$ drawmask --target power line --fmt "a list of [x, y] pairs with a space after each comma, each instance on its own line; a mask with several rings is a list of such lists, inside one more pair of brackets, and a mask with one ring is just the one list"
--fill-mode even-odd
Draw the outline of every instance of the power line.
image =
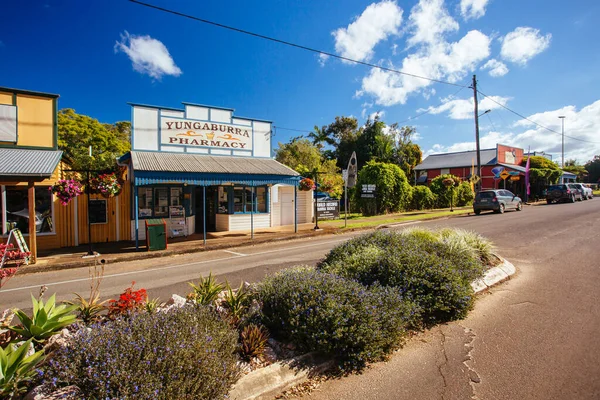
[[449, 82], [399, 71], [395, 69], [385, 67], [349, 58], [332, 53], [316, 49], [302, 45], [260, 34], [238, 28], [208, 20], [191, 15], [136, 0], [129, 0], [130, 2], [167, 13], [186, 18], [225, 29], [267, 40], [293, 47], [319, 54], [323, 54], [331, 57], [358, 64], [382, 70], [416, 78], [427, 80], [433, 82], [460, 87], [461, 85]]
[[[426, 111], [411, 117], [405, 120], [397, 122], [399, 124], [413, 120], [418, 118], [433, 111], [436, 107], [429, 107]], [[461, 86], [458, 91], [451, 95], [451, 97], [455, 97], [459, 92], [468, 87], [469, 86]], [[437, 107], [441, 106], [441, 105], [445, 104], [445, 102], [441, 102]]]
[[[491, 97], [486, 95], [477, 89], [477, 92], [486, 98], [519, 117], [532, 123], [539, 127], [562, 136], [562, 133], [549, 128], [534, 121], [515, 111], [495, 100]], [[582, 142], [589, 143], [600, 144], [600, 142], [590, 141], [573, 137], [571, 136], [565, 135], [563, 136], [571, 139]]]

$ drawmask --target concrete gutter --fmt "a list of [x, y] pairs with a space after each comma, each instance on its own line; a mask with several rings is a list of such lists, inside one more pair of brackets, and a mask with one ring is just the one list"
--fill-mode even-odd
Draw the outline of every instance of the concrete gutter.
[[[261, 400], [272, 399], [278, 394], [294, 386], [307, 381], [313, 376], [330, 368], [334, 365], [333, 360], [327, 360], [319, 359], [314, 352], [293, 359], [275, 363], [267, 367], [256, 370], [242, 377], [234, 386], [228, 397], [233, 400]], [[488, 270], [483, 277], [475, 281], [471, 285], [476, 293], [482, 292], [508, 279], [517, 272], [513, 264], [499, 256], [502, 261], [501, 264]]]

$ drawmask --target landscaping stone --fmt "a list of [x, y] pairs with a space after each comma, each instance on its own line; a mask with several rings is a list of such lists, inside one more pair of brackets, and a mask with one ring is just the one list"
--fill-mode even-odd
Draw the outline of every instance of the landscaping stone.
[[83, 398], [83, 394], [78, 387], [73, 385], [62, 388], [59, 390], [52, 392], [48, 386], [42, 385], [36, 387], [27, 394], [22, 400], [76, 400]]
[[59, 334], [51, 336], [46, 343], [45, 348], [46, 353], [49, 353], [62, 347], [66, 347], [73, 335], [67, 328], [64, 328]]

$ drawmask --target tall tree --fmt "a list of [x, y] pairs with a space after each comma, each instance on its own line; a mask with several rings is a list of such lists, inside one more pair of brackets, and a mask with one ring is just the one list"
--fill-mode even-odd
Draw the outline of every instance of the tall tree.
[[404, 126], [399, 128], [397, 122], [389, 126], [390, 135], [394, 138], [395, 147], [394, 152], [394, 157], [395, 161], [405, 173], [410, 182], [413, 176], [414, 167], [421, 163], [422, 159], [422, 152], [420, 146], [416, 144], [412, 141], [416, 133], [416, 128], [409, 126]]
[[572, 159], [568, 159], [570, 160], [566, 160], [565, 165], [562, 169], [565, 171], [575, 174], [577, 177], [577, 182], [583, 182], [584, 178], [588, 176], [588, 172], [583, 165], [581, 165], [577, 164], [576, 160]]
[[[58, 146], [70, 161], [73, 169], [111, 170], [116, 168], [116, 158], [130, 150], [129, 134], [131, 129], [129, 121], [118, 122], [114, 124], [102, 124], [98, 120], [82, 114], [78, 114], [71, 108], [58, 111]], [[89, 146], [92, 146], [92, 158], [89, 157]]]
[[371, 160], [386, 163], [393, 162], [393, 138], [384, 132], [385, 124], [376, 117], [374, 120], [368, 120], [365, 125], [363, 130], [358, 134], [357, 141], [357, 164], [359, 169]]
[[318, 147], [305, 138], [293, 138], [286, 144], [278, 143], [279, 147], [276, 151], [276, 159], [280, 162], [296, 171], [302, 175], [314, 177], [314, 171], [319, 172], [318, 178], [320, 191], [327, 192], [334, 198], [341, 196], [343, 189], [343, 179], [341, 175], [340, 170], [337, 166], [335, 160], [328, 160], [324, 158]]
[[595, 155], [593, 159], [589, 161], [585, 164], [585, 169], [588, 171], [587, 182], [591, 183], [595, 183], [600, 182], [600, 155]]
[[333, 145], [335, 144], [335, 140], [332, 138], [327, 130], [327, 126], [322, 126], [320, 129], [316, 124], [313, 131], [308, 134], [308, 137], [312, 139], [312, 143], [319, 149], [323, 149], [324, 144]]
[[358, 120], [353, 117], [336, 116], [335, 121], [329, 125], [327, 129], [331, 137], [335, 138], [335, 143], [334, 158], [336, 159], [338, 167], [345, 169], [347, 166], [353, 151], [356, 151], [358, 137], [363, 130], [358, 128]]

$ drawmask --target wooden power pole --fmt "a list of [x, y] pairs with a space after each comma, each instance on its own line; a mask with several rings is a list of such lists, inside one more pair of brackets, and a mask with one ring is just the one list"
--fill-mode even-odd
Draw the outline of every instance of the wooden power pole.
[[477, 184], [476, 192], [479, 192], [481, 187], [482, 178], [481, 173], [480, 143], [479, 136], [478, 110], [477, 87], [477, 83], [476, 76], [474, 73], [473, 78], [472, 85], [474, 96], [474, 106], [475, 128], [476, 146], [477, 168], [477, 176], [480, 178]]

